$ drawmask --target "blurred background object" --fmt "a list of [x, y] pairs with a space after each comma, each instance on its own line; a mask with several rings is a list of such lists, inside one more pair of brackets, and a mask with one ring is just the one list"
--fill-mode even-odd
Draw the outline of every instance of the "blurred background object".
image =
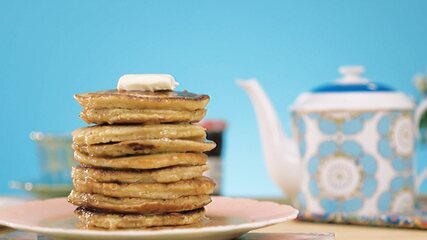
[[256, 79], [237, 81], [249, 96], [257, 116], [266, 165], [273, 180], [301, 212], [317, 214], [339, 213], [363, 216], [369, 216], [390, 213], [406, 214], [415, 212], [415, 199], [419, 183], [427, 179], [427, 169], [422, 169], [420, 177], [415, 174], [414, 162], [416, 137], [415, 132], [421, 119], [412, 116], [427, 112], [427, 101], [421, 102], [417, 108], [413, 100], [401, 92], [381, 83], [369, 81], [363, 74], [366, 69], [362, 66], [342, 66], [338, 69], [342, 76], [334, 82], [322, 85], [300, 94], [290, 108], [293, 126], [293, 134], [289, 135], [283, 132], [277, 113], [263, 89]]
[[38, 198], [61, 197], [67, 196], [72, 189], [71, 182], [71, 167], [77, 164], [73, 159], [73, 151], [71, 147], [71, 135], [67, 134], [60, 134], [62, 135], [37, 132], [32, 132], [30, 135], [30, 139], [34, 141], [37, 147], [37, 154], [39, 162], [39, 177], [31, 179], [14, 180], [10, 182], [10, 187], [13, 189], [19, 189], [27, 191], [33, 194]]
[[70, 175], [71, 167], [76, 164], [73, 160], [73, 151], [71, 147], [72, 142], [70, 134], [64, 134], [60, 135], [38, 132], [32, 132], [30, 135], [31, 140], [32, 140], [36, 143], [38, 156], [40, 163], [41, 175], [41, 179], [48, 182], [57, 183], [70, 183], [71, 177]]
[[424, 99], [427, 95], [427, 73], [425, 74], [419, 74], [415, 75], [414, 80], [415, 87], [417, 88], [417, 89], [421, 94]]
[[242, 80], [236, 81], [248, 95], [256, 112], [265, 161], [272, 180], [281, 188], [292, 204], [300, 210], [299, 219], [309, 221], [426, 229], [427, 218], [423, 210], [423, 199], [417, 199], [419, 185], [427, 179], [427, 168], [419, 170], [419, 176], [414, 167], [416, 132], [422, 116], [427, 113], [427, 100], [422, 100], [417, 107], [413, 100], [401, 92], [381, 83], [371, 81], [363, 76], [364, 66], [340, 66], [339, 71], [343, 76], [332, 83], [325, 84], [300, 94], [289, 109], [292, 115], [293, 135], [284, 134], [277, 113], [263, 89], [256, 79]]
[[[421, 96], [421, 100], [422, 100], [426, 99], [427, 95], [427, 73], [423, 74], [419, 74], [415, 75], [414, 80], [414, 84], [416, 88]], [[420, 138], [423, 143], [427, 143], [427, 112], [424, 112], [420, 117], [420, 122], [419, 126], [420, 130]]]
[[[427, 162], [427, 112], [421, 112], [419, 118], [420, 118], [419, 122], [419, 126], [417, 126], [419, 130], [419, 141], [417, 141], [416, 148], [418, 155], [418, 163], [421, 162], [418, 166], [417, 172], [420, 173], [423, 163]], [[427, 108], [427, 72], [423, 73], [414, 75], [414, 84], [418, 92], [419, 97], [418, 101], [420, 105], [425, 104]], [[423, 211], [427, 213], [427, 181], [418, 182], [420, 186], [419, 191], [419, 195], [417, 201], [417, 207]], [[424, 176], [420, 175], [421, 177], [427, 177], [425, 172]], [[425, 167], [427, 164], [424, 164]]]
[[[99, 0], [84, 1], [46, 0], [2, 0], [0, 5], [0, 99], [3, 104], [0, 122], [2, 161], [0, 172], [0, 194], [18, 194], [16, 190], [8, 189], [9, 180], [36, 179], [39, 173], [38, 162], [32, 143], [27, 137], [29, 132], [38, 129], [48, 132], [67, 132], [85, 125], [78, 117], [80, 108], [72, 97], [75, 93], [115, 88], [118, 78], [125, 73], [171, 73], [181, 84], [179, 88], [211, 95], [207, 119], [225, 119], [231, 127], [227, 129], [227, 147], [224, 152], [222, 193], [229, 196], [282, 197], [282, 193], [270, 179], [263, 161], [255, 116], [246, 96], [235, 84], [235, 79], [257, 77], [278, 110], [284, 126], [289, 126], [290, 119], [286, 109], [301, 92], [335, 79], [337, 66], [351, 64], [364, 64], [372, 81], [381, 81], [412, 96], [418, 94], [411, 81], [413, 74], [424, 70], [427, 64], [427, 0], [394, 1], [382, 0], [372, 1], [340, 0], [316, 1], [288, 1], [278, 0], [256, 1], [205, 1], [129, 0], [125, 1]], [[427, 154], [419, 153], [418, 169], [426, 165]], [[426, 193], [427, 181], [421, 187]]]
[[206, 153], [208, 156], [208, 160], [207, 164], [209, 168], [205, 175], [213, 179], [216, 183], [216, 187], [213, 194], [218, 195], [222, 193], [221, 189], [222, 181], [222, 170], [223, 172], [222, 163], [223, 165], [222, 153], [224, 149], [224, 143], [226, 124], [225, 120], [219, 120], [207, 119], [200, 123], [207, 131], [207, 139], [214, 141], [218, 145], [213, 150]]

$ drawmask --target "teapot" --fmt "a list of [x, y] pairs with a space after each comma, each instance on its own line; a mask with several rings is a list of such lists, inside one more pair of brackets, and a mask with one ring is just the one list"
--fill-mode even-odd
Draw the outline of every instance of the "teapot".
[[344, 66], [339, 68], [342, 78], [336, 82], [315, 88], [309, 92], [300, 94], [290, 108], [292, 121], [292, 139], [284, 132], [277, 114], [261, 86], [255, 79], [238, 81], [238, 85], [246, 91], [254, 107], [258, 122], [263, 150], [268, 172], [273, 180], [300, 210], [313, 213], [345, 213], [367, 215], [386, 213], [406, 213], [414, 210], [414, 202], [417, 187], [427, 175], [427, 168], [417, 179], [414, 175], [414, 149], [417, 125], [423, 112], [427, 110], [427, 104], [421, 104], [421, 108], [415, 109], [415, 104], [408, 96], [383, 84], [372, 82], [362, 77], [364, 66]]

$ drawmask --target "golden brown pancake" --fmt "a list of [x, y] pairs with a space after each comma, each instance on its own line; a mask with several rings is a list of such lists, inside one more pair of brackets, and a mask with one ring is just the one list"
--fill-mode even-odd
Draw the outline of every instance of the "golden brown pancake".
[[109, 109], [113, 108], [118, 109], [152, 109], [181, 110], [192, 111], [205, 108], [209, 101], [209, 96], [196, 94], [185, 91], [157, 91], [153, 92], [147, 91], [129, 91], [107, 90], [108, 91], [91, 92], [93, 93], [75, 94], [75, 98], [83, 108], [90, 109]]
[[114, 158], [110, 158], [89, 156], [80, 152], [76, 151], [74, 153], [74, 159], [78, 162], [85, 165], [99, 167], [119, 169], [155, 169], [173, 166], [182, 165], [202, 165], [206, 164], [207, 159], [207, 155], [202, 153], [167, 153], [157, 154], [143, 155], [133, 156]]
[[92, 126], [78, 129], [73, 132], [73, 142], [79, 145], [91, 145], [95, 144], [117, 142], [147, 139], [158, 139], [162, 138], [177, 139], [203, 139], [207, 136], [205, 130], [201, 125], [187, 124], [156, 124], [154, 125], [118, 125], [112, 126], [108, 125]]
[[100, 228], [113, 230], [114, 229], [144, 228], [151, 227], [171, 226], [188, 225], [197, 223], [205, 220], [205, 212], [203, 208], [194, 210], [176, 213], [152, 214], [131, 214], [109, 213], [86, 209], [80, 207], [75, 210], [75, 213], [85, 228]]
[[191, 111], [181, 110], [169, 110], [147, 109], [130, 109], [114, 108], [96, 109], [86, 108], [81, 112], [80, 116], [84, 121], [88, 123], [103, 124], [105, 123], [110, 124], [126, 124], [147, 123], [151, 124], [166, 123], [175, 123], [180, 122], [193, 123], [198, 122], [202, 120], [206, 113], [206, 109], [199, 109]]
[[157, 169], [143, 170], [128, 170], [106, 169], [102, 169], [98, 168], [77, 166], [72, 168], [72, 178], [85, 179], [98, 182], [109, 182], [132, 183], [161, 183], [174, 182], [191, 179], [202, 176], [204, 171], [208, 169], [207, 165], [200, 165], [198, 166], [177, 166]]
[[110, 197], [97, 194], [83, 193], [75, 191], [72, 191], [68, 197], [68, 201], [73, 204], [81, 207], [125, 213], [160, 214], [158, 213], [177, 212], [188, 211], [204, 207], [206, 205], [212, 201], [209, 195], [187, 196], [174, 199], [156, 199], [134, 198], [122, 198]]
[[72, 173], [74, 189], [68, 197], [69, 202], [79, 206], [75, 212], [83, 225], [87, 228], [116, 229], [138, 228], [155, 229], [202, 224], [205, 217], [203, 207], [211, 201], [210, 196], [216, 185], [211, 179], [201, 176], [206, 169], [207, 156], [201, 152], [212, 150], [217, 144], [206, 140], [205, 128], [190, 124], [200, 121], [206, 114], [206, 106], [209, 101], [209, 96], [186, 92], [162, 91], [151, 92], [147, 91], [125, 91], [109, 90], [75, 95], [75, 98], [83, 108], [80, 117], [88, 123], [103, 124], [116, 124], [112, 126], [94, 126], [79, 129], [73, 132], [74, 158], [82, 165], [73, 168]]
[[149, 154], [173, 152], [204, 152], [212, 150], [216, 145], [213, 141], [200, 141], [181, 139], [170, 139], [162, 138], [160, 139], [150, 139], [127, 141], [110, 144], [88, 145], [78, 145], [73, 142], [73, 149], [91, 156], [108, 157], [117, 157], [131, 155]]
[[215, 183], [210, 179], [206, 177], [199, 177], [192, 179], [169, 183], [101, 183], [85, 179], [73, 178], [74, 190], [79, 192], [99, 194], [112, 197], [130, 197], [156, 199], [173, 199], [185, 196], [204, 195], [211, 194], [215, 187]]

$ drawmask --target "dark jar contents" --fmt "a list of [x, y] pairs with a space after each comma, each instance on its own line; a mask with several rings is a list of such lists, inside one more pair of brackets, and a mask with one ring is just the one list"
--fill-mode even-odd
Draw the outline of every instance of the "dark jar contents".
[[218, 145], [214, 149], [206, 153], [208, 156], [207, 166], [208, 164], [209, 169], [204, 175], [214, 180], [216, 184], [216, 187], [213, 194], [216, 195], [221, 195], [222, 165], [222, 154], [224, 143], [224, 132], [226, 128], [226, 123], [222, 120], [206, 120], [200, 123], [207, 131], [207, 139], [214, 141]]

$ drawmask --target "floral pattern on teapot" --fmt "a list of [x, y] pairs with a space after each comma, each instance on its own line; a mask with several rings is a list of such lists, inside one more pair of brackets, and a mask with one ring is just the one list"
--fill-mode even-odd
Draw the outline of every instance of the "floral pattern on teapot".
[[[369, 111], [365, 112], [349, 111], [315, 112], [293, 112], [293, 124], [304, 169], [301, 189], [297, 197], [301, 209], [313, 212], [340, 212], [366, 214], [386, 212], [405, 212], [413, 209], [414, 196], [412, 174], [414, 139], [412, 127], [412, 111]], [[310, 136], [306, 136], [306, 132], [310, 132]]]

